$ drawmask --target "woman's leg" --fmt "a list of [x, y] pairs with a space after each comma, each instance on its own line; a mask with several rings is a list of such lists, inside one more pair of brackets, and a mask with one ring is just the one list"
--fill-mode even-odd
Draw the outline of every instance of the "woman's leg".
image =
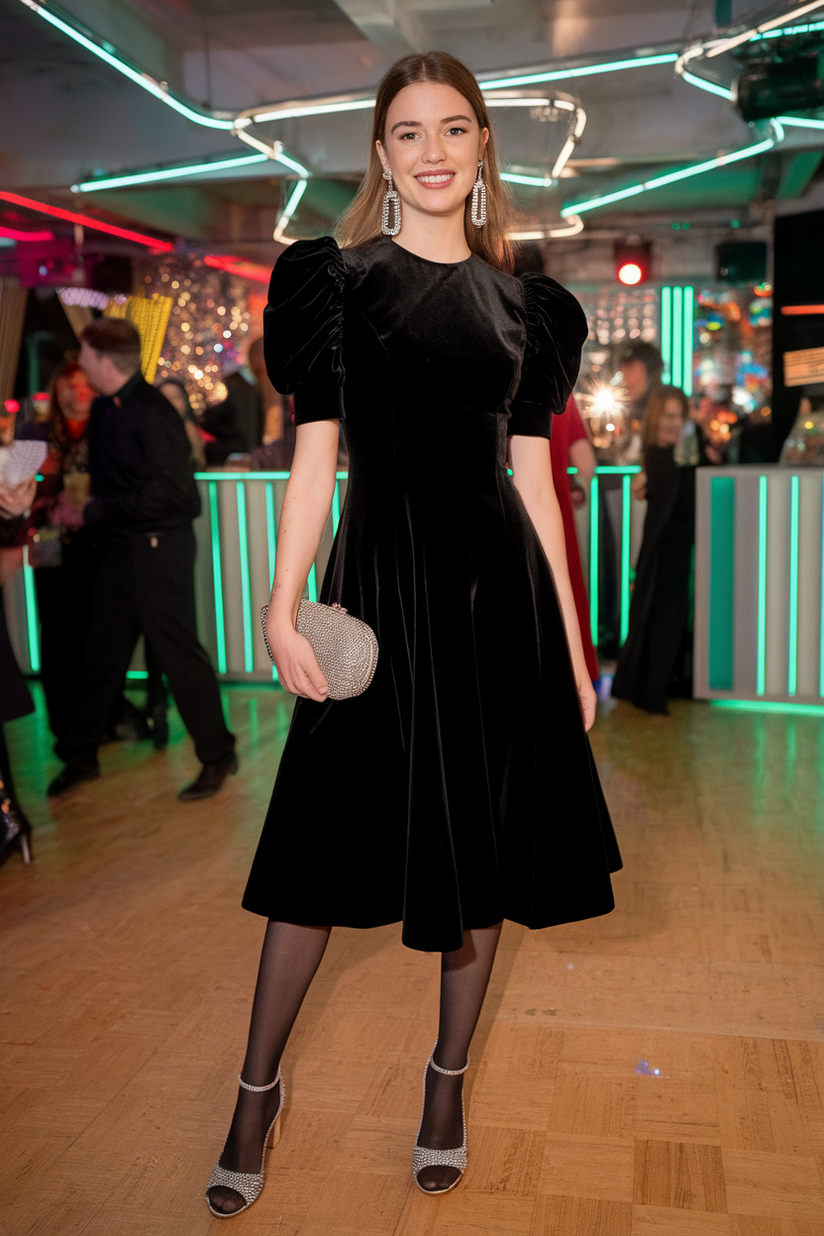
[[[466, 931], [463, 948], [442, 954], [440, 1009], [437, 1047], [434, 1055], [435, 1063], [444, 1069], [455, 1070], [463, 1068], [467, 1061], [470, 1043], [482, 1008], [494, 960], [502, 924], [493, 927]], [[444, 1149], [461, 1146], [463, 1140], [462, 1109], [461, 1101], [464, 1076], [446, 1076], [428, 1068], [426, 1079], [426, 1097], [418, 1145], [433, 1149]], [[421, 1187], [428, 1191], [440, 1191], [449, 1187], [459, 1174], [456, 1168], [447, 1165], [422, 1168], [417, 1178]]]
[[[246, 1054], [241, 1074], [244, 1081], [253, 1086], [266, 1086], [275, 1078], [286, 1043], [306, 993], [323, 956], [331, 929], [270, 921], [266, 930], [259, 969]], [[260, 1094], [239, 1088], [237, 1103], [228, 1137], [219, 1161], [221, 1166], [236, 1172], [259, 1173], [264, 1138], [280, 1102], [281, 1085]], [[244, 1200], [236, 1191], [222, 1187], [209, 1189], [209, 1197], [213, 1208], [231, 1214], [245, 1206]]]

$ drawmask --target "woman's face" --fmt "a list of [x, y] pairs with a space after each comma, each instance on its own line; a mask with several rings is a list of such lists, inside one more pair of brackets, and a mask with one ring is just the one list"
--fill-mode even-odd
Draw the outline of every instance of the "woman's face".
[[657, 445], [663, 447], [674, 445], [678, 442], [684, 423], [681, 405], [677, 399], [669, 398], [665, 400], [658, 423], [657, 434]]
[[79, 421], [88, 419], [90, 412], [91, 405], [97, 393], [91, 386], [83, 371], [77, 371], [71, 375], [58, 379], [56, 385], [57, 398], [60, 408], [67, 419]]
[[175, 383], [163, 383], [159, 388], [161, 392], [177, 411], [181, 417], [185, 419], [188, 410], [184, 393], [180, 386]]
[[390, 169], [404, 208], [434, 216], [450, 216], [463, 211], [477, 175], [477, 165], [488, 140], [488, 130], [481, 128], [468, 100], [451, 86], [426, 82], [405, 87], [395, 98], [388, 111], [384, 141], [376, 144], [383, 166]]

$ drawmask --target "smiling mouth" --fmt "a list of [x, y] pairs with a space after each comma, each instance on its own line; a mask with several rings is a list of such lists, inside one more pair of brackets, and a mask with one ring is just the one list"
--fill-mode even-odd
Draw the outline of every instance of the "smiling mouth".
[[417, 175], [415, 178], [420, 184], [433, 187], [441, 187], [446, 184], [454, 178], [455, 172], [441, 172], [443, 173], [423, 174]]

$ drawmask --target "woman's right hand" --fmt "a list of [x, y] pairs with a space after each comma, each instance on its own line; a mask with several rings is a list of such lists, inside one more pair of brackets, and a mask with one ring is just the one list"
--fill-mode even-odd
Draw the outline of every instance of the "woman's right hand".
[[328, 686], [309, 641], [289, 624], [282, 626], [267, 622], [267, 636], [273, 655], [281, 686], [291, 693], [323, 703], [328, 697]]

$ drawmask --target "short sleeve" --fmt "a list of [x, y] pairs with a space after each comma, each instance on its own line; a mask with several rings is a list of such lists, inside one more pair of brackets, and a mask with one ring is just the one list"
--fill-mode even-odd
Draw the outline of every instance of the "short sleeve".
[[344, 371], [342, 353], [344, 265], [340, 250], [333, 238], [325, 237], [318, 240], [294, 242], [280, 257], [274, 267], [269, 288], [268, 303], [264, 311], [264, 345], [267, 370], [273, 385], [280, 393], [294, 395], [295, 424], [331, 419], [344, 419], [343, 390]]
[[510, 406], [509, 434], [550, 438], [552, 415], [563, 413], [578, 374], [582, 348], [588, 333], [588, 327], [583, 310], [574, 296], [551, 278], [530, 272], [521, 276], [527, 320], [527, 338], [520, 382]]

